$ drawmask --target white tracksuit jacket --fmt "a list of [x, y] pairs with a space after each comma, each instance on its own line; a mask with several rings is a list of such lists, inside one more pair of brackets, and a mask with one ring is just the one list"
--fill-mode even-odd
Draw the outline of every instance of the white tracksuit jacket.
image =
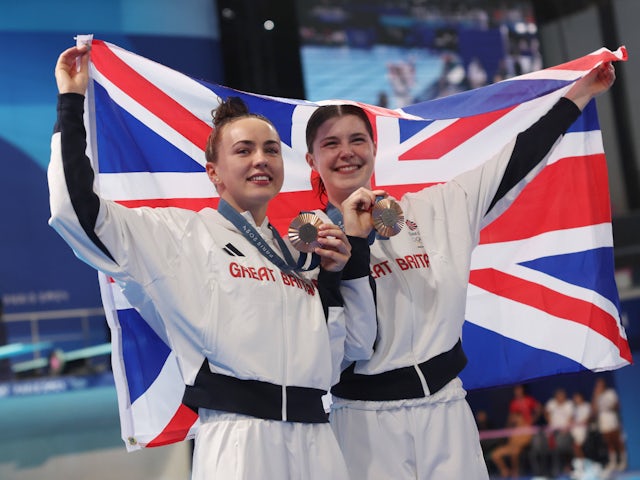
[[[429, 417], [403, 417], [400, 408], [451, 402], [464, 399], [465, 393], [457, 376], [467, 362], [459, 342], [462, 333], [472, 250], [478, 243], [482, 220], [496, 203], [543, 161], [555, 143], [580, 114], [580, 110], [569, 100], [562, 98], [549, 112], [486, 163], [445, 183], [404, 195], [400, 202], [407, 223], [399, 234], [388, 239], [376, 239], [371, 246], [371, 270], [375, 283], [378, 331], [374, 352], [370, 359], [358, 361], [343, 372], [340, 383], [332, 389], [334, 400], [331, 420], [353, 477], [361, 479], [408, 478], [432, 478], [437, 480], [486, 478], [486, 468], [481, 458], [471, 459], [464, 456], [480, 454], [477, 430], [472, 416], [464, 409], [448, 415], [440, 412]], [[423, 455], [418, 445], [410, 460], [397, 451], [403, 440], [393, 435], [403, 435], [415, 430], [427, 446]], [[428, 422], [446, 423], [447, 437], [437, 437], [435, 425], [427, 426]], [[403, 460], [406, 466], [417, 461], [418, 467], [401, 472]], [[384, 428], [383, 410], [390, 412], [389, 426]], [[438, 462], [457, 464], [438, 471]], [[371, 440], [375, 433], [384, 440]]]
[[[338, 377], [338, 366], [345, 358], [350, 361], [369, 356], [376, 331], [371, 322], [360, 330], [352, 326], [346, 333], [342, 300], [338, 287], [342, 276], [342, 291], [359, 310], [371, 316], [374, 308], [369, 286], [367, 257], [368, 249], [357, 248], [363, 255], [354, 254], [343, 273], [321, 272], [317, 289], [309, 274], [303, 279], [283, 272], [270, 262], [224, 218], [214, 208], [196, 212], [175, 208], [127, 208], [100, 198], [93, 191], [93, 170], [85, 153], [86, 137], [83, 122], [83, 96], [74, 94], [59, 95], [58, 119], [52, 141], [52, 155], [48, 171], [51, 213], [50, 223], [83, 261], [115, 279], [122, 288], [125, 296], [175, 352], [185, 383], [191, 387], [203, 365], [222, 379], [254, 380], [276, 386], [275, 415], [265, 417], [280, 420], [295, 420], [300, 413], [291, 412], [286, 404], [291, 390], [301, 389], [313, 394], [327, 392]], [[257, 227], [249, 214], [244, 218], [257, 229], [275, 251], [279, 250], [266, 223]], [[209, 408], [247, 414], [247, 410], [219, 407], [227, 404], [219, 384], [216, 393], [222, 400]], [[240, 399], [249, 403], [249, 414], [268, 401], [260, 390], [257, 400]], [[315, 452], [303, 443], [298, 449], [309, 450], [305, 455]], [[319, 289], [323, 293], [327, 315], [321, 302]], [[301, 423], [308, 422], [303, 408]], [[281, 475], [283, 471], [275, 470], [272, 475]], [[204, 451], [201, 456], [216, 456]], [[316, 417], [310, 422], [323, 422]]]

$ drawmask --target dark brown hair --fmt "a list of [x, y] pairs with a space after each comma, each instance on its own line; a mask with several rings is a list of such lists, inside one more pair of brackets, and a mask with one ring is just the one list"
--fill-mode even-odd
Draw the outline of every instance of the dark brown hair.
[[259, 114], [250, 112], [244, 101], [238, 97], [228, 97], [226, 100], [222, 101], [218, 107], [211, 112], [213, 120], [213, 128], [207, 140], [205, 155], [207, 162], [217, 163], [218, 157], [218, 148], [220, 141], [222, 129], [227, 125], [241, 118], [257, 118], [264, 121], [270, 125], [275, 129], [275, 127], [269, 119]]
[[307, 149], [309, 153], [313, 153], [313, 142], [315, 141], [319, 128], [328, 120], [332, 118], [341, 117], [349, 115], [354, 115], [362, 120], [369, 135], [373, 141], [374, 137], [372, 125], [365, 111], [359, 106], [348, 104], [342, 104], [340, 105], [327, 105], [317, 108], [308, 120], [306, 128], [306, 139]]
[[[307, 122], [306, 131], [306, 141], [308, 153], [313, 153], [313, 144], [316, 138], [319, 128], [327, 121], [333, 118], [341, 117], [349, 115], [354, 115], [362, 120], [371, 139], [373, 142], [374, 137], [372, 125], [365, 111], [359, 106], [348, 104], [342, 104], [340, 105], [329, 105], [321, 106], [315, 110]], [[326, 188], [320, 176], [318, 175], [312, 175], [312, 184], [320, 200], [325, 204], [326, 192]]]

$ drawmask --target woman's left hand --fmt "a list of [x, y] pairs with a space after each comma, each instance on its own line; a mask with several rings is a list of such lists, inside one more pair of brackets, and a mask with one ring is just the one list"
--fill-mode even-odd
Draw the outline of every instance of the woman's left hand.
[[615, 69], [612, 62], [607, 62], [602, 64], [577, 81], [571, 89], [567, 93], [565, 97], [572, 100], [582, 111], [591, 99], [609, 90], [614, 83], [616, 78]]
[[338, 226], [331, 224], [323, 224], [318, 227], [318, 237], [317, 241], [322, 245], [316, 248], [314, 252], [320, 256], [321, 260], [321, 266], [324, 270], [337, 272], [342, 270], [350, 258], [351, 254], [351, 245], [347, 238], [346, 234]]

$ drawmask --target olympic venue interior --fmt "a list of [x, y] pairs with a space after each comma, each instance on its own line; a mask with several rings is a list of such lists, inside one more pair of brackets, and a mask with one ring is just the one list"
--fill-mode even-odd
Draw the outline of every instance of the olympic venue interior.
[[[636, 0], [459, 0], [348, 1], [316, 0], [111, 0], [50, 2], [26, 0], [19, 2], [0, 1], [0, 56], [9, 67], [0, 71], [0, 181], [0, 210], [4, 225], [0, 230], [0, 292], [3, 308], [0, 343], [0, 479], [141, 479], [180, 480], [190, 478], [191, 441], [127, 453], [121, 434], [118, 405], [110, 361], [111, 345], [96, 273], [78, 259], [47, 224], [49, 213], [46, 173], [55, 114], [56, 90], [52, 69], [59, 53], [73, 43], [76, 34], [87, 33], [192, 76], [244, 91], [287, 98], [315, 100], [342, 98], [394, 108], [457, 93], [476, 86], [466, 72], [475, 57], [483, 61], [483, 84], [577, 58], [604, 46], [613, 50], [624, 44], [629, 51], [629, 61], [616, 64], [617, 80], [612, 90], [598, 100], [598, 110], [607, 160], [614, 244], [615, 275], [620, 302], [620, 314], [634, 358], [640, 357], [640, 102], [638, 97], [640, 37], [636, 26], [640, 5]], [[609, 478], [640, 480], [640, 378], [636, 364], [615, 371], [566, 375], [530, 381], [526, 387], [542, 403], [560, 387], [590, 395], [596, 378], [603, 376], [618, 392], [628, 455], [627, 469]], [[469, 391], [468, 399], [473, 411], [486, 410], [498, 426], [504, 425], [512, 386]], [[406, 79], [406, 66], [411, 65], [411, 88], [400, 93], [393, 84]], [[442, 85], [445, 57], [455, 65]], [[522, 478], [529, 478], [525, 460]]]

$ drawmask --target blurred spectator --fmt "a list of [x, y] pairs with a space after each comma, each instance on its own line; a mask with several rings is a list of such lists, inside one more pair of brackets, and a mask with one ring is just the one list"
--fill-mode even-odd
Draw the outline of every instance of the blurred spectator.
[[48, 359], [48, 363], [49, 375], [54, 376], [58, 376], [64, 374], [65, 362], [64, 352], [58, 349], [53, 349], [49, 355]]
[[467, 90], [467, 86], [466, 71], [459, 56], [452, 52], [445, 52], [442, 57], [442, 70], [437, 84], [438, 89], [434, 97], [436, 98], [440, 98]]
[[606, 445], [608, 454], [608, 462], [606, 466], [605, 471], [617, 470], [622, 471], [626, 469], [627, 463], [627, 458], [626, 449], [623, 441], [621, 424], [620, 419], [618, 397], [616, 392], [613, 388], [609, 387], [603, 377], [599, 377], [595, 383], [592, 399], [592, 404], [595, 415], [596, 414], [598, 429]]
[[495, 83], [507, 79], [509, 75], [507, 63], [507, 58], [502, 58], [499, 62], [498, 66], [493, 78], [493, 83]]
[[470, 90], [471, 89], [479, 88], [486, 85], [488, 77], [485, 69], [482, 63], [478, 57], [473, 57], [467, 68], [467, 77]]
[[520, 458], [525, 449], [531, 444], [532, 435], [531, 425], [526, 422], [522, 414], [513, 411], [509, 416], [507, 427], [514, 429], [504, 445], [496, 447], [491, 454], [491, 459], [499, 470], [501, 477], [506, 478], [510, 476], [517, 478], [520, 473]]
[[490, 467], [491, 454], [495, 448], [505, 443], [504, 438], [491, 436], [491, 433], [496, 427], [491, 421], [486, 410], [479, 410], [475, 416], [476, 422], [480, 436], [480, 444], [487, 467]]
[[387, 65], [388, 77], [392, 91], [393, 97], [393, 103], [392, 108], [402, 108], [413, 103], [412, 91], [415, 85], [415, 77], [416, 71], [413, 59], [409, 59], [405, 61], [392, 62]]
[[[520, 384], [514, 386], [513, 391], [513, 397], [509, 404], [509, 412], [507, 424], [507, 428], [512, 428], [516, 429], [511, 436], [507, 439], [506, 443], [495, 448], [491, 454], [491, 459], [498, 469], [502, 477], [507, 477], [511, 474], [518, 477], [520, 469], [520, 458], [524, 451], [529, 447], [533, 434], [533, 425], [537, 420], [541, 413], [541, 405], [535, 398], [528, 394], [524, 385]], [[505, 460], [509, 459], [509, 467]]]
[[[571, 478], [578, 480], [585, 478], [597, 468], [597, 465], [589, 459], [585, 458], [585, 451], [584, 447], [590, 431], [590, 426], [592, 418], [592, 411], [591, 404], [585, 400], [581, 392], [575, 392], [572, 398], [574, 405], [574, 411], [571, 430], [574, 443], [574, 458], [572, 463], [573, 467], [571, 474]], [[601, 469], [600, 467], [598, 475]]]
[[542, 407], [539, 401], [527, 393], [525, 385], [514, 385], [513, 394], [513, 398], [509, 405], [509, 413], [518, 413], [523, 416], [523, 421], [528, 425], [534, 425], [542, 413]]
[[577, 458], [583, 458], [584, 456], [583, 445], [586, 440], [590, 421], [592, 414], [592, 409], [590, 404], [586, 402], [581, 392], [575, 392], [572, 397], [574, 405], [574, 409], [572, 422], [571, 433], [574, 443], [574, 456]]
[[380, 91], [378, 95], [378, 98], [376, 104], [381, 107], [385, 108], [389, 108], [389, 99], [387, 93], [384, 91]]
[[555, 477], [570, 470], [570, 463], [573, 456], [573, 438], [570, 433], [574, 414], [574, 406], [572, 401], [567, 398], [566, 392], [562, 387], [555, 391], [554, 396], [545, 404], [544, 415], [548, 427], [542, 430], [535, 435], [531, 443], [530, 458], [533, 475]]

